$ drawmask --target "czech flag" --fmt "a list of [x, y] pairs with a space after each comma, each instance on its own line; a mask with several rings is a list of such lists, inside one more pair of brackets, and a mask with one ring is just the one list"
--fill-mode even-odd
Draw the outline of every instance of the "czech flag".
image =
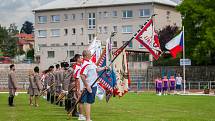
[[183, 41], [184, 43], [183, 36], [183, 32], [184, 31], [180, 32], [180, 34], [175, 37], [171, 40], [165, 45], [166, 49], [168, 49], [173, 57], [173, 58], [177, 58], [176, 57], [178, 53], [183, 51]]

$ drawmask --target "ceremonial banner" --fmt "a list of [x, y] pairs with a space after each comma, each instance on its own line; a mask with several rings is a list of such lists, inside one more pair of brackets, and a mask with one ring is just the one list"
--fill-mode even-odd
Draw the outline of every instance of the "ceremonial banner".
[[151, 18], [141, 29], [137, 34], [135, 37], [136, 40], [147, 49], [149, 50], [149, 51], [153, 56], [156, 60], [158, 59], [161, 54], [162, 50], [161, 52], [160, 45], [157, 34], [154, 32], [153, 21]]
[[[111, 92], [112, 94], [116, 83], [116, 76], [113, 70], [113, 68], [109, 70], [106, 70], [106, 72], [102, 74], [102, 75], [99, 79], [99, 81], [98, 85], [99, 85], [105, 89], [107, 93], [108, 92]], [[101, 55], [101, 56], [98, 61], [97, 66], [103, 67], [105, 66], [109, 66], [107, 65], [106, 64], [106, 49], [104, 49]], [[99, 75], [103, 72], [99, 72], [98, 75]]]
[[89, 45], [88, 50], [92, 51], [91, 52], [92, 58], [91, 57], [92, 62], [96, 63], [98, 60], [101, 54], [102, 50], [101, 45], [101, 41], [96, 39], [96, 37], [95, 37], [92, 43]]
[[121, 97], [122, 96], [127, 92], [128, 92], [128, 82], [129, 84], [128, 77], [128, 66], [127, 62], [126, 53], [124, 49], [123, 50], [121, 53], [116, 53], [119, 51], [115, 51], [117, 52], [113, 55], [118, 54], [119, 54], [115, 61], [114, 60], [113, 66], [114, 64], [114, 69], [116, 74], [116, 78], [117, 82], [116, 87], [114, 91], [115, 94]]

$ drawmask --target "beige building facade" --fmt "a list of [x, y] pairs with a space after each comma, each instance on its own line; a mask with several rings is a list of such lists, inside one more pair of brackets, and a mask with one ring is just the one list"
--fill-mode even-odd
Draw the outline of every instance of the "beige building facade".
[[[132, 37], [151, 15], [156, 14], [154, 18], [155, 29], [158, 30], [168, 25], [172, 25], [176, 24], [177, 26], [181, 27], [181, 17], [180, 13], [175, 10], [176, 3], [172, 2], [168, 0], [160, 0], [157, 2], [155, 2], [159, 0], [127, 0], [129, 1], [113, 0], [116, 2], [109, 2], [99, 3], [105, 0], [90, 0], [86, 1], [76, 0], [57, 0], [34, 10], [35, 18], [35, 57], [39, 60], [41, 68], [44, 69], [53, 64], [58, 63], [61, 61], [67, 61], [77, 53], [81, 53], [92, 41], [95, 36], [97, 39], [102, 41], [102, 45], [106, 45], [105, 40], [110, 36], [112, 32], [116, 32], [116, 34], [112, 39], [114, 48], [119, 48], [124, 42], [129, 40]], [[143, 58], [149, 55], [146, 49], [139, 44], [136, 40], [133, 40], [131, 44], [126, 48], [128, 51], [142, 53]], [[149, 56], [146, 60], [142, 59], [135, 61], [150, 61]], [[116, 1], [122, 1], [117, 3]], [[65, 2], [64, 4], [61, 2]]]

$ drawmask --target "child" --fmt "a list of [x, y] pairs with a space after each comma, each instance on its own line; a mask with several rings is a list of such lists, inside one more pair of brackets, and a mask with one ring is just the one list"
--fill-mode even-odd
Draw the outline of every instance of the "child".
[[158, 80], [157, 86], [158, 86], [157, 90], [158, 88], [158, 94], [160, 97], [162, 90], [162, 81], [160, 77]]
[[167, 95], [168, 83], [168, 81], [167, 76], [164, 76], [163, 80], [162, 78], [163, 89], [164, 90], [162, 90], [164, 95]]
[[171, 76], [169, 80], [170, 92], [174, 91], [172, 92], [174, 92], [176, 83], [175, 84], [176, 81], [174, 77], [175, 76]]
[[158, 84], [159, 78], [156, 78], [155, 80], [155, 84], [156, 94], [158, 94]]

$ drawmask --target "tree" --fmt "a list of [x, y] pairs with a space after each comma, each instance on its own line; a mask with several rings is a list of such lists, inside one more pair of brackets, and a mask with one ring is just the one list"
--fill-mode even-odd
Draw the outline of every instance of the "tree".
[[17, 30], [15, 29], [11, 30], [11, 32], [9, 32], [9, 30], [4, 27], [1, 27], [0, 25], [0, 47], [2, 48], [0, 48], [3, 53], [4, 56], [8, 56], [13, 57], [16, 55], [17, 47], [17, 42], [18, 40], [15, 36], [14, 38], [15, 33], [12, 32], [17, 32]]
[[17, 28], [19, 27], [15, 25], [17, 24], [13, 23], [11, 24], [10, 25], [8, 29], [8, 31], [9, 35], [14, 36], [19, 33], [19, 30]]
[[32, 34], [34, 29], [33, 25], [34, 24], [28, 21], [25, 21], [25, 22], [22, 27], [20, 33]]
[[214, 0], [184, 0], [177, 8], [177, 10], [181, 12], [182, 16], [184, 17], [183, 22], [183, 24], [185, 28], [185, 40], [186, 54], [187, 58], [191, 58], [193, 64], [193, 62], [199, 65], [214, 65], [215, 63], [215, 23], [215, 4]]
[[167, 26], [158, 32], [159, 42], [160, 40], [161, 50], [163, 51], [167, 51], [165, 47], [166, 43], [167, 43], [173, 38], [174, 38], [179, 31], [179, 27], [175, 26], [177, 25], [171, 26], [169, 25]]
[[[161, 49], [164, 53], [162, 55], [158, 60], [153, 62], [153, 65], [158, 66], [175, 66], [179, 65], [179, 58], [174, 59], [170, 54], [166, 53], [168, 51], [165, 47], [166, 43], [167, 43], [179, 33], [179, 27], [178, 27], [175, 25], [171, 26], [169, 25], [167, 26], [158, 32], [159, 42], [160, 40]], [[180, 57], [180, 56], [181, 55], [177, 56]]]
[[29, 50], [27, 52], [27, 58], [34, 60], [34, 49], [33, 48]]

